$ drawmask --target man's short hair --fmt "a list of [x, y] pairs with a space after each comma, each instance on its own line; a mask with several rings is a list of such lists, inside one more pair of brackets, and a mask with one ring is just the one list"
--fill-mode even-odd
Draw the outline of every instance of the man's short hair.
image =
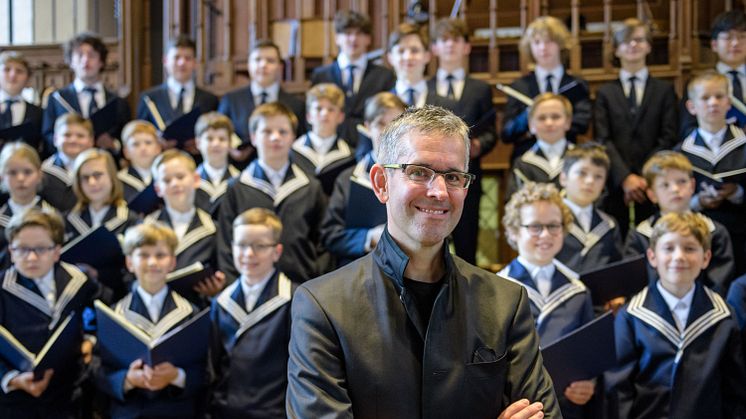
[[178, 245], [178, 239], [174, 231], [168, 226], [162, 222], [158, 221], [146, 221], [141, 224], [133, 226], [127, 229], [124, 236], [123, 251], [125, 255], [130, 256], [137, 249], [146, 246], [155, 246], [160, 242], [165, 243], [173, 256]]
[[158, 131], [154, 125], [148, 121], [144, 120], [132, 120], [125, 125], [122, 131], [121, 135], [123, 144], [127, 146], [130, 140], [137, 134], [143, 133], [152, 136], [157, 142], [159, 137]]
[[249, 132], [253, 134], [256, 132], [260, 121], [270, 117], [281, 116], [287, 117], [294, 133], [298, 125], [298, 118], [287, 106], [279, 102], [272, 102], [270, 103], [266, 103], [259, 106], [253, 111], [249, 119]]
[[712, 81], [714, 82], [721, 83], [727, 90], [730, 95], [732, 92], [732, 87], [727, 76], [714, 70], [708, 70], [694, 77], [687, 85], [687, 93], [690, 100], [695, 99], [697, 87], [703, 83]]
[[456, 38], [463, 38], [467, 43], [469, 40], [469, 32], [467, 24], [464, 20], [453, 18], [441, 18], [436, 24], [432, 34], [432, 42], [449, 37]]
[[403, 155], [408, 145], [403, 139], [408, 135], [419, 134], [433, 134], [458, 138], [463, 141], [465, 148], [464, 163], [465, 171], [468, 170], [470, 142], [469, 135], [469, 129], [460, 117], [441, 107], [427, 105], [421, 108], [408, 107], [404, 112], [385, 128], [381, 136], [376, 158], [377, 162], [381, 164], [389, 164], [402, 163], [398, 161]]
[[84, 206], [88, 205], [91, 201], [84, 193], [82, 187], [82, 180], [80, 175], [80, 171], [85, 163], [95, 160], [103, 160], [105, 163], [106, 171], [112, 185], [109, 197], [108, 204], [113, 206], [124, 202], [123, 186], [117, 175], [117, 167], [113, 157], [110, 153], [104, 150], [96, 148], [91, 148], [80, 153], [75, 159], [72, 172], [73, 180], [73, 191], [77, 199], [75, 210], [81, 211]]
[[278, 60], [282, 63], [282, 55], [279, 46], [272, 41], [268, 39], [260, 39], [255, 42], [251, 47], [249, 51], [249, 55], [261, 49], [272, 49], [276, 52]]
[[561, 61], [565, 63], [569, 55], [572, 39], [570, 32], [565, 25], [560, 19], [550, 16], [542, 16], [530, 23], [525, 32], [520, 42], [519, 46], [520, 52], [529, 58], [531, 62], [536, 62], [531, 52], [530, 45], [534, 37], [538, 36], [546, 38], [558, 44], [560, 51]]
[[396, 110], [403, 112], [406, 110], [407, 106], [398, 96], [390, 92], [380, 92], [375, 95], [370, 97], [366, 101], [364, 111], [364, 121], [370, 124], [390, 109]]
[[741, 10], [731, 10], [720, 13], [713, 21], [711, 27], [711, 39], [716, 40], [719, 36], [720, 33], [732, 31], [739, 31], [741, 32], [746, 31], [746, 14]]
[[72, 53], [83, 44], [89, 44], [99, 55], [102, 65], [102, 70], [106, 63], [108, 52], [108, 50], [106, 46], [98, 35], [92, 32], [83, 32], [76, 35], [65, 44], [64, 51], [64, 56], [66, 64], [70, 65], [72, 60]]
[[31, 68], [28, 61], [23, 54], [17, 51], [3, 51], [0, 55], [0, 66], [3, 66], [9, 63], [15, 63], [20, 65], [24, 67], [29, 76], [31, 73]]
[[70, 113], [62, 114], [55, 120], [54, 129], [55, 133], [59, 132], [62, 128], [71, 125], [75, 125], [79, 126], [83, 128], [88, 132], [91, 137], [94, 137], [94, 130], [92, 122], [81, 115], [77, 113], [72, 112]]
[[259, 225], [269, 227], [272, 231], [273, 240], [277, 243], [279, 243], [283, 227], [281, 219], [276, 214], [274, 211], [264, 208], [256, 207], [247, 210], [238, 215], [233, 222], [233, 228], [246, 225]]
[[192, 38], [185, 34], [180, 34], [169, 41], [167, 47], [167, 51], [177, 48], [186, 48], [192, 50], [193, 54], [196, 55], [197, 48], [196, 43]]
[[642, 170], [642, 175], [651, 189], [657, 177], [664, 175], [667, 170], [678, 170], [684, 172], [691, 178], [693, 175], [693, 166], [686, 156], [681, 153], [669, 150], [658, 151], [644, 163]]
[[339, 34], [344, 32], [349, 29], [357, 29], [365, 34], [370, 35], [372, 34], [372, 24], [368, 16], [355, 11], [340, 10], [335, 14], [334, 23], [335, 33]]
[[[504, 215], [502, 221], [505, 230], [516, 234], [522, 223], [520, 210], [523, 206], [530, 205], [536, 202], [545, 201], [557, 206], [561, 212], [563, 228], [563, 232], [567, 232], [570, 226], [573, 222], [574, 217], [571, 211], [564, 202], [562, 197], [559, 191], [555, 185], [551, 183], [546, 183], [526, 182], [522, 187], [511, 196], [504, 209]], [[512, 248], [517, 249], [517, 244], [507, 234], [507, 241]]]
[[155, 182], [159, 181], [158, 169], [163, 165], [172, 160], [178, 160], [182, 162], [190, 173], [196, 171], [196, 163], [191, 155], [179, 149], [169, 149], [166, 150], [156, 157], [152, 164], [151, 169], [153, 180]]
[[387, 51], [391, 52], [393, 48], [400, 43], [402, 39], [409, 35], [413, 35], [418, 37], [426, 51], [429, 50], [429, 42], [427, 34], [424, 31], [422, 27], [414, 23], [404, 22], [399, 25], [397, 29], [390, 34], [388, 42], [388, 47]]
[[218, 130], [222, 129], [228, 132], [229, 138], [234, 132], [234, 127], [229, 117], [217, 112], [213, 111], [201, 115], [198, 119], [195, 125], [195, 136], [199, 137], [205, 133], [208, 129]]
[[610, 59], [613, 66], [620, 66], [620, 61], [615, 52], [621, 44], [630, 42], [635, 31], [639, 28], [644, 29], [645, 35], [645, 40], [652, 45], [652, 35], [649, 26], [644, 22], [636, 18], [628, 18], [623, 21], [621, 26], [613, 33], [612, 40], [612, 49], [610, 52]]
[[9, 244], [25, 227], [40, 227], [46, 230], [55, 245], [62, 245], [64, 242], [64, 237], [65, 231], [63, 218], [55, 209], [43, 209], [35, 207], [30, 208], [14, 215], [9, 222], [5, 230], [5, 236]]
[[604, 146], [595, 142], [587, 142], [585, 143], [576, 145], [576, 146], [567, 150], [563, 159], [563, 173], [567, 174], [572, 166], [579, 161], [587, 159], [594, 165], [603, 168], [607, 173], [610, 167], [610, 160], [608, 155]]
[[313, 105], [313, 104], [325, 99], [332, 103], [335, 106], [343, 110], [345, 102], [345, 94], [336, 84], [330, 83], [321, 83], [313, 86], [306, 93], [306, 106], [309, 110]]
[[563, 95], [558, 94], [550, 92], [546, 92], [539, 95], [534, 98], [533, 103], [528, 109], [528, 114], [529, 120], [533, 117], [539, 105], [545, 102], [552, 100], [556, 100], [561, 102], [565, 115], [568, 119], [572, 119], [573, 113], [573, 107], [571, 102]]
[[656, 245], [662, 236], [668, 233], [677, 233], [683, 235], [692, 235], [706, 251], [711, 250], [711, 238], [709, 224], [701, 214], [693, 212], [677, 213], [671, 212], [664, 215], [659, 219], [655, 223], [650, 237], [649, 248], [655, 250]]

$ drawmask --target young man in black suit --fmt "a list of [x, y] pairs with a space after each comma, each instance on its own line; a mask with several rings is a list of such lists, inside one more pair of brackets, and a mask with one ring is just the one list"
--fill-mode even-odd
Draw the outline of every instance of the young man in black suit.
[[88, 31], [74, 36], [65, 46], [65, 60], [76, 75], [73, 83], [52, 93], [48, 100], [44, 115], [42, 132], [46, 140], [50, 153], [54, 151], [54, 128], [55, 122], [60, 115], [73, 112], [77, 113], [88, 119], [98, 110], [102, 109], [111, 102], [115, 102], [115, 117], [102, 132], [96, 132], [95, 145], [118, 155], [121, 148], [119, 137], [124, 126], [130, 119], [131, 114], [128, 103], [116, 93], [105, 88], [103, 83], [102, 72], [105, 66], [108, 50], [106, 46], [98, 36]]
[[472, 264], [476, 264], [476, 257], [479, 215], [479, 203], [482, 191], [481, 186], [481, 178], [480, 157], [486, 154], [495, 146], [496, 140], [495, 118], [496, 114], [492, 102], [492, 92], [490, 86], [483, 82], [469, 77], [464, 66], [471, 49], [468, 39], [468, 29], [463, 21], [455, 19], [442, 19], [436, 24], [432, 48], [433, 54], [438, 57], [438, 69], [435, 77], [428, 81], [428, 90], [436, 91], [438, 95], [458, 102], [461, 113], [459, 115], [470, 128], [470, 153], [469, 172], [477, 176], [471, 186], [464, 203], [464, 214], [452, 234], [457, 254]]
[[[363, 124], [365, 103], [367, 99], [382, 91], [388, 91], [392, 89], [396, 81], [396, 76], [391, 70], [368, 61], [366, 54], [367, 50], [371, 43], [372, 27], [369, 17], [354, 11], [338, 11], [334, 18], [335, 40], [339, 53], [335, 61], [328, 65], [317, 68], [313, 71], [311, 78], [312, 85], [323, 83], [333, 83], [340, 87], [346, 94], [345, 103], [345, 120], [338, 129], [338, 136], [347, 139], [354, 147], [360, 142], [364, 143], [362, 148], [370, 151], [371, 145], [369, 138], [359, 138], [357, 126]], [[355, 153], [359, 157], [366, 154]]]
[[27, 60], [20, 53], [12, 51], [6, 51], [0, 54], [0, 131], [27, 123], [31, 124], [30, 133], [20, 136], [24, 141], [38, 150], [41, 138], [42, 108], [26, 101], [21, 95], [22, 91], [25, 87], [30, 76], [30, 68]]
[[[625, 19], [623, 26], [613, 35], [614, 63], [621, 66], [619, 78], [601, 86], [598, 92], [594, 106], [594, 133], [597, 140], [605, 145], [612, 162], [609, 180], [609, 194], [604, 201], [603, 208], [618, 220], [624, 234], [631, 223], [638, 223], [654, 214], [654, 206], [646, 197], [647, 182], [641, 175], [643, 163], [652, 155], [658, 151], [672, 148], [676, 144], [677, 110], [677, 98], [673, 87], [670, 83], [650, 76], [644, 60], [651, 50], [651, 35], [648, 27], [637, 18]], [[634, 201], [636, 220], [630, 220], [627, 206]]]

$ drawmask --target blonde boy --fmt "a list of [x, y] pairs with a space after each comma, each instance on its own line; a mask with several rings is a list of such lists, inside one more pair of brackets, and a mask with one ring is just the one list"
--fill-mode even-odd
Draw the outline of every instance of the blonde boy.
[[211, 112], [201, 115], [195, 126], [196, 144], [203, 161], [197, 168], [197, 172], [201, 179], [196, 197], [196, 206], [216, 216], [216, 211], [227, 188], [228, 181], [238, 175], [240, 171], [229, 163], [229, 155], [231, 151], [231, 139], [234, 133], [234, 128], [229, 118], [216, 112]]

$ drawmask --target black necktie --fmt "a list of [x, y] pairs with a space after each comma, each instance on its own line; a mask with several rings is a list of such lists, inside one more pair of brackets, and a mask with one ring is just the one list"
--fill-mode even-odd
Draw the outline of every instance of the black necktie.
[[552, 84], [553, 75], [552, 74], [548, 74], [546, 77], [545, 88], [545, 93], [553, 93], [554, 91]]
[[260, 100], [259, 99], [259, 104], [262, 105], [267, 103], [268, 95], [266, 91], [262, 91], [259, 96]]
[[354, 93], [355, 77], [354, 71], [357, 67], [354, 65], [349, 65], [347, 68], [348, 72], [347, 85], [346, 83], [345, 90], [346, 94], [348, 97], [353, 95]]
[[633, 76], [629, 78], [629, 86], [628, 103], [631, 115], [635, 115], [637, 111], [637, 102], [636, 85], [637, 77]]
[[14, 99], [8, 99], [4, 101], [5, 106], [4, 110], [0, 116], [0, 125], [4, 128], [8, 128], [13, 125], [12, 116], [12, 111], [11, 106], [17, 101]]
[[88, 87], [84, 88], [85, 93], [86, 91], [90, 96], [90, 100], [88, 109], [88, 113], [87, 117], [89, 118], [99, 109], [96, 100], [95, 96], [97, 92], [97, 89], [93, 87]]
[[407, 96], [407, 105], [410, 106], [415, 106], [415, 92], [413, 88], [410, 88], [406, 90]]
[[456, 100], [455, 96], [455, 92], [453, 84], [453, 82], [455, 78], [452, 74], [448, 74], [446, 78], [448, 84], [447, 97], [448, 98], [454, 100]]
[[742, 86], [739, 75], [739, 72], [735, 70], [728, 71], [732, 78], [733, 96], [740, 101], [743, 101], [743, 93]]
[[184, 102], [185, 88], [182, 87], [179, 92], [178, 99], [176, 106], [175, 111], [178, 115], [183, 115], [184, 113]]

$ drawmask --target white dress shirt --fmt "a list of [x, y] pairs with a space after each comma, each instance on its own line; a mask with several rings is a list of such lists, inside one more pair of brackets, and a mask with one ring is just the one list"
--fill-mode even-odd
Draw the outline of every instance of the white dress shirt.
[[256, 160], [260, 166], [264, 171], [270, 182], [273, 185], [274, 189], [278, 189], [283, 183], [290, 165], [289, 161], [279, 170], [275, 170], [262, 162], [261, 160]]
[[546, 158], [552, 166], [558, 165], [564, 154], [565, 150], [567, 146], [567, 140], [563, 138], [552, 144], [545, 141], [537, 137], [537, 144]]
[[265, 88], [261, 87], [257, 82], [253, 81], [252, 80], [250, 89], [253, 96], [255, 105], [258, 106], [261, 104], [261, 95], [263, 92], [267, 94], [266, 103], [269, 103], [278, 101], [280, 87], [280, 83], [275, 83]]
[[350, 61], [349, 57], [342, 53], [340, 53], [337, 58], [337, 63], [340, 69], [342, 80], [344, 86], [348, 85], [349, 72], [348, 68], [351, 64], [355, 66], [353, 70], [354, 78], [353, 90], [356, 94], [358, 92], [367, 66], [367, 58], [365, 54], [361, 55], [361, 57], [354, 61]]
[[436, 73], [436, 84], [437, 94], [444, 97], [448, 97], [448, 82], [447, 78], [449, 75], [453, 76], [452, 82], [455, 100], [459, 101], [462, 95], [465, 83], [465, 70], [462, 68], [457, 69], [450, 73], [440, 67]]
[[411, 86], [402, 80], [397, 80], [395, 87], [395, 91], [398, 97], [407, 105], [409, 98], [408, 90], [411, 88], [414, 89], [415, 100], [414, 105], [417, 108], [423, 107], [426, 103], [428, 91], [426, 80], [422, 80], [416, 84]]
[[16, 96], [12, 96], [8, 95], [5, 91], [0, 91], [0, 114], [4, 113], [6, 109], [6, 101], [10, 99], [14, 100], [14, 102], [11, 106], [12, 120], [12, 125], [14, 126], [22, 124], [25, 117], [26, 107], [26, 103], [24, 99], [21, 95]]
[[317, 135], [311, 131], [308, 132], [308, 137], [310, 140], [314, 150], [321, 155], [325, 155], [329, 152], [336, 142], [338, 136], [335, 134], [329, 137], [323, 138]]
[[96, 228], [102, 224], [104, 219], [106, 215], [109, 210], [110, 206], [105, 206], [98, 210], [94, 210], [92, 206], [89, 205], [88, 210], [90, 215], [93, 229]]
[[255, 305], [268, 282], [276, 271], [274, 269], [260, 281], [254, 284], [249, 284], [248, 280], [245, 276], [241, 276], [241, 285], [244, 298], [246, 312], [249, 312], [254, 309]]
[[552, 74], [551, 85], [552, 83], [553, 92], [557, 93], [564, 73], [564, 67], [561, 65], [550, 70], [547, 70], [541, 67], [537, 66], [534, 71], [537, 82], [541, 93], [547, 93], [545, 88], [547, 75]]
[[105, 90], [102, 82], [100, 81], [91, 85], [87, 85], [80, 80], [76, 78], [73, 83], [74, 88], [77, 94], [78, 101], [83, 117], [90, 118], [88, 114], [91, 98], [90, 93], [84, 90], [88, 87], [96, 89], [94, 96], [98, 110], [104, 107], [106, 103]]
[[695, 289], [696, 288], [693, 284], [690, 289], [681, 299], [671, 293], [662, 286], [660, 280], [656, 282], [656, 286], [659, 292], [660, 292], [672, 314], [674, 320], [679, 331], [683, 332], [686, 326], [691, 307]]
[[204, 162], [202, 166], [209, 178], [211, 183], [218, 184], [222, 181], [228, 166], [227, 165], [221, 168], [213, 168], [208, 162]]
[[566, 205], [570, 208], [578, 222], [585, 232], [590, 232], [592, 222], [593, 206], [592, 204], [584, 207], [579, 206], [569, 199], [565, 198], [564, 201]]
[[197, 210], [193, 207], [187, 212], [181, 212], [174, 209], [166, 205], [166, 210], [168, 214], [174, 231], [178, 239], [181, 240], [187, 232]]
[[[730, 84], [732, 85], [732, 77], [729, 71], [734, 71], [734, 70], [738, 72], [738, 77], [741, 83], [742, 89], [744, 90], [743, 93], [746, 94], [746, 64], [743, 64], [735, 68], [733, 68], [722, 62], [718, 62], [716, 65], [716, 70], [720, 73], [726, 76]], [[737, 98], [743, 101], [745, 98]]]
[[10, 197], [7, 202], [11, 210], [14, 215], [19, 214], [37, 205], [41, 198], [37, 195], [30, 203], [26, 205], [22, 205], [17, 203]]
[[649, 74], [647, 67], [644, 68], [634, 73], [630, 73], [624, 69], [620, 70], [620, 78], [625, 96], [629, 98], [631, 85], [630, 80], [632, 76], [636, 77], [635, 85], [636, 100], [638, 107], [642, 102], [645, 87]]
[[537, 289], [544, 299], [551, 293], [551, 284], [555, 269], [553, 263], [542, 266], [538, 266], [530, 263], [520, 256], [518, 256], [518, 261], [528, 271], [537, 287]]
[[170, 103], [172, 108], [175, 109], [177, 105], [181, 89], [184, 88], [183, 105], [183, 111], [186, 113], [191, 111], [194, 103], [195, 93], [195, 84], [191, 79], [185, 84], [181, 84], [171, 77], [169, 77], [167, 81], [168, 92]]

